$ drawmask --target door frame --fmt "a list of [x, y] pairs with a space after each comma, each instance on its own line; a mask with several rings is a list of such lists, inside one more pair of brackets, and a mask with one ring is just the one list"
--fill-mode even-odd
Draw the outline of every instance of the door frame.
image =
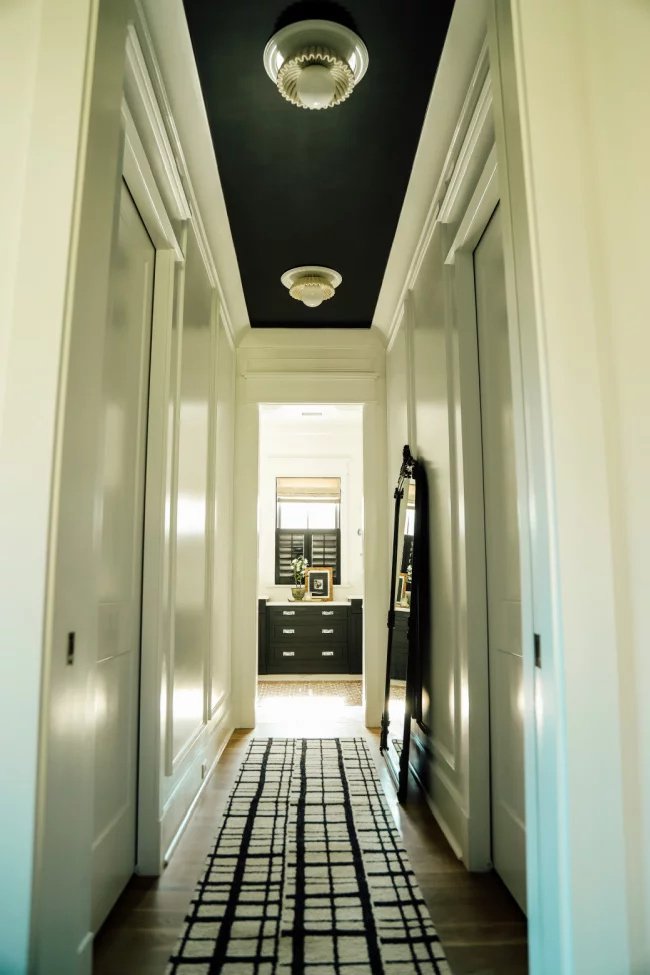
[[[157, 721], [152, 719], [152, 698], [158, 699], [162, 679], [163, 659], [160, 649], [169, 647], [172, 628], [173, 582], [175, 510], [169, 502], [173, 495], [173, 479], [169, 473], [168, 457], [170, 437], [172, 457], [177, 451], [177, 398], [174, 394], [172, 371], [174, 320], [182, 324], [178, 314], [183, 300], [182, 270], [186, 235], [183, 229], [178, 239], [163, 201], [127, 102], [123, 97], [121, 116], [124, 138], [123, 178], [155, 248], [154, 283], [146, 446], [141, 611], [140, 674], [138, 698], [139, 728], [138, 753], [136, 849], [135, 871], [139, 873], [159, 873], [162, 868], [163, 853], [160, 827], [161, 757], [161, 727], [159, 703]], [[176, 356], [180, 355], [183, 329], [178, 327]], [[170, 418], [169, 403], [173, 396], [174, 410]], [[132, 41], [131, 35], [127, 44], [127, 62]]]
[[[473, 716], [469, 726], [471, 762], [469, 780], [468, 870], [483, 870], [492, 866], [490, 746], [489, 651], [487, 604], [487, 571], [478, 341], [473, 253], [502, 197], [499, 169], [500, 154], [495, 135], [484, 165], [480, 168], [482, 145], [480, 137], [470, 138], [457, 199], [473, 187], [467, 204], [450, 225], [450, 239], [445, 264], [454, 268], [450, 297], [457, 336], [458, 371], [462, 406], [462, 436], [466, 510], [470, 509], [475, 531], [466, 533], [465, 554], [468, 579], [468, 681], [469, 707]], [[532, 645], [534, 608], [526, 428], [524, 414], [523, 372], [518, 318], [508, 292], [508, 321], [517, 479], [522, 625], [526, 839], [526, 889], [529, 924], [529, 953], [532, 968], [540, 938], [539, 827], [535, 663]], [[504, 215], [504, 256], [507, 287], [511, 244], [506, 231], [507, 211]], [[488, 78], [490, 115], [494, 112], [493, 82], [494, 64], [491, 60]]]
[[[135, 28], [132, 24], [127, 31], [125, 85], [121, 113], [124, 147], [122, 175], [155, 248], [155, 260], [145, 478], [140, 662], [136, 853], [135, 872], [146, 875], [158, 875], [163, 867], [164, 850], [160, 819], [164, 743], [169, 736], [160, 711], [160, 691], [164, 679], [168, 694], [173, 672], [173, 632], [175, 507], [172, 502], [175, 495], [174, 459], [178, 450], [178, 376], [171, 373], [173, 360], [179, 367], [182, 348], [182, 313], [186, 235], [184, 224], [192, 214], [174, 163], [173, 153], [151, 84]], [[154, 175], [145, 146], [134, 121], [135, 114], [145, 121], [165, 166]], [[174, 209], [163, 201], [163, 194], [176, 205]]]
[[499, 193], [496, 152], [494, 144], [481, 171], [470, 157], [479, 155], [476, 144], [470, 152], [465, 180], [475, 184], [469, 202], [459, 218], [444, 263], [453, 269], [449, 300], [457, 337], [458, 379], [461, 404], [465, 518], [474, 527], [466, 533], [464, 551], [467, 579], [467, 665], [469, 708], [473, 718], [469, 723], [469, 815], [467, 845], [467, 868], [473, 872], [492, 868], [490, 741], [489, 654], [485, 508], [478, 338], [474, 272], [474, 251], [499, 203]]

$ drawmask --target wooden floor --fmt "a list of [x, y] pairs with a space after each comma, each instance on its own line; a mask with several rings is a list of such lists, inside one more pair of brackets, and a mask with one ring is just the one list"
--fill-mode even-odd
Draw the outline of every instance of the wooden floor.
[[452, 852], [416, 787], [412, 788], [408, 804], [402, 807], [396, 801], [392, 782], [378, 751], [378, 732], [363, 727], [360, 707], [340, 709], [334, 721], [323, 731], [321, 716], [299, 731], [295, 721], [265, 722], [263, 711], [255, 732], [236, 731], [228, 744], [163, 875], [155, 880], [134, 877], [95, 940], [94, 975], [162, 975], [173, 949], [197, 881], [219, 825], [220, 816], [250, 737], [344, 737], [364, 735], [371, 744], [392, 810], [404, 839], [414, 870], [449, 960], [453, 975], [526, 975], [527, 967], [526, 919], [496, 874], [469, 874]]

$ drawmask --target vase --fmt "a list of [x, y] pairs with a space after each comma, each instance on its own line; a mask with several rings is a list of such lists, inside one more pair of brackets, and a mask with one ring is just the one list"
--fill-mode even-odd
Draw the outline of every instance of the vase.
[[305, 595], [305, 588], [292, 588], [291, 592], [294, 599], [295, 600], [299, 601], [303, 599]]

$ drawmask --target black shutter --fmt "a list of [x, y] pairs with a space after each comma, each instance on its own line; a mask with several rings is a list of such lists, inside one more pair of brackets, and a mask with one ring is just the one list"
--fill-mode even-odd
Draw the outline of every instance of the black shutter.
[[285, 529], [276, 529], [276, 542], [275, 581], [277, 585], [295, 585], [290, 561], [303, 554], [311, 567], [331, 567], [333, 571], [333, 583], [340, 586], [340, 529], [319, 531], [311, 530], [297, 531]]
[[340, 585], [340, 529], [335, 530], [311, 531], [311, 554], [310, 565], [314, 567], [331, 567], [333, 571], [333, 581], [335, 585]]
[[276, 529], [276, 554], [275, 577], [276, 584], [294, 586], [294, 579], [291, 561], [303, 554], [309, 560], [309, 550], [306, 551], [307, 532]]

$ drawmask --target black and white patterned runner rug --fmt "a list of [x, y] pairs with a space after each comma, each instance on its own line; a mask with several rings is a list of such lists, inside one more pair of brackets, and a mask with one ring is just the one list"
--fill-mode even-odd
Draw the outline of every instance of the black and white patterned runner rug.
[[169, 975], [449, 975], [450, 970], [391, 815], [365, 739], [253, 739], [227, 804], [223, 823], [168, 970]]

